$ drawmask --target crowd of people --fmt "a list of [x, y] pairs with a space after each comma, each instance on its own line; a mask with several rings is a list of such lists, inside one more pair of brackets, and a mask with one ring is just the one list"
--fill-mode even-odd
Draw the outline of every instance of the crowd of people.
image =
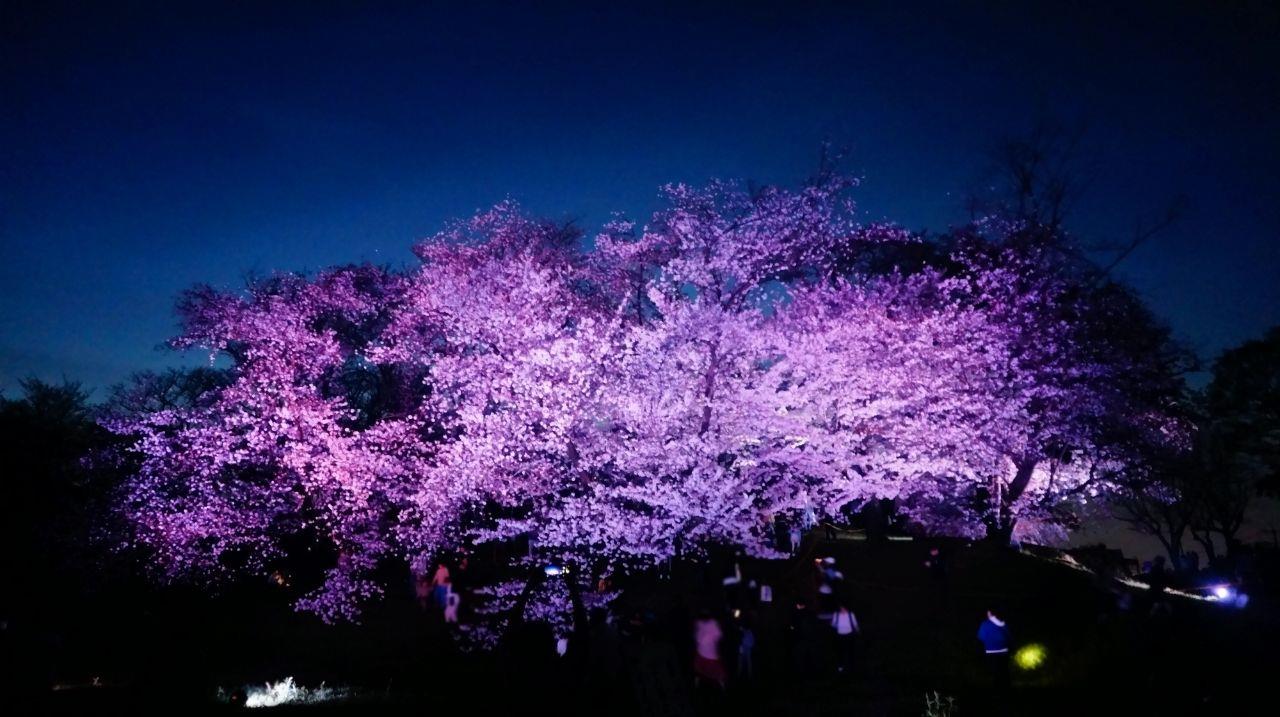
[[[802, 551], [803, 527], [797, 524], [781, 532], [780, 548], [793, 556], [781, 577], [774, 563], [772, 577], [753, 573], [743, 555], [729, 561], [720, 579], [707, 574], [701, 584], [718, 584], [720, 595], [716, 600], [714, 591], [698, 595], [701, 607], [691, 612], [687, 602], [656, 614], [652, 608], [623, 608], [620, 613], [602, 608], [591, 611], [587, 630], [559, 640], [556, 653], [590, 657], [577, 668], [590, 675], [589, 680], [607, 694], [624, 675], [641, 699], [663, 701], [687, 687], [698, 693], [723, 693], [756, 680], [761, 671], [760, 650], [765, 652], [764, 671], [777, 675], [779, 670], [799, 676], [833, 675], [858, 680], [861, 625], [851, 584], [835, 555], [813, 555], [820, 541], [809, 542], [810, 552]], [[467, 557], [463, 556], [415, 574], [417, 604], [428, 614], [438, 615], [446, 624], [457, 623], [465, 591], [457, 583], [467, 572]], [[995, 607], [975, 617], [973, 639], [975, 660], [985, 661], [989, 684], [999, 688], [1009, 686], [1010, 629]], [[934, 614], [945, 608], [949, 593], [947, 559], [937, 546], [930, 548], [921, 561], [936, 602]], [[607, 591], [615, 587], [607, 575], [594, 588]]]
[[[700, 561], [684, 561], [653, 574], [576, 576], [584, 593], [621, 594], [611, 602], [585, 600], [596, 607], [577, 613], [569, 633], [527, 630], [535, 648], [522, 651], [586, 686], [603, 701], [623, 694], [647, 706], [699, 699], [739, 701], [781, 682], [819, 678], [855, 691], [874, 691], [901, 677], [904, 654], [934, 661], [921, 674], [946, 674], [950, 684], [988, 691], [1002, 703], [1018, 698], [1011, 690], [1014, 674], [1024, 674], [1014, 656], [1030, 634], [1042, 634], [1034, 615], [1005, 611], [998, 588], [987, 595], [973, 573], [976, 558], [947, 541], [917, 542], [885, 551], [874, 541], [854, 543], [845, 532], [827, 541], [827, 526], [801, 524], [779, 528], [777, 547], [789, 559], [770, 562], [727, 553]], [[468, 557], [461, 555], [426, 566], [415, 576], [415, 594], [423, 612], [447, 626], [480, 618], [475, 605], [484, 605], [484, 594], [470, 595]], [[1118, 621], [1143, 633], [1170, 610], [1158, 562], [1144, 577], [1152, 590], [1135, 590], [1099, 571], [1095, 594], [1103, 620], [1108, 589], [1136, 603], [1127, 611], [1123, 602], [1108, 609], [1130, 612], [1136, 619]], [[1023, 561], [1019, 578], [1035, 572], [1035, 561]], [[912, 614], [910, 636], [901, 631], [904, 611]], [[1012, 616], [1029, 621], [1020, 640]]]
[[[833, 556], [814, 558], [807, 580], [812, 582], [811, 590], [800, 590], [800, 595], [810, 591], [818, 599], [811, 605], [802, 597], [790, 609], [787, 630], [792, 667], [799, 673], [812, 674], [833, 671], [838, 674], [854, 672], [860, 626], [844, 574]], [[740, 563], [734, 562], [732, 573], [721, 581], [725, 589], [724, 611], [732, 632], [732, 653], [720, 644], [726, 641], [726, 631], [712, 610], [703, 610], [693, 622], [694, 650], [693, 670], [695, 683], [724, 689], [731, 677], [724, 656], [736, 652], [736, 672], [732, 678], [749, 682], [754, 674], [754, 656], [757, 640], [752, 617], [756, 612], [748, 605], [754, 597], [755, 608], [772, 602], [772, 586], [744, 578]], [[993, 605], [977, 625], [975, 647], [980, 646], [991, 686], [1007, 687], [1009, 683], [1009, 629]], [[924, 562], [936, 601], [934, 613], [944, 608], [949, 595], [946, 560], [939, 547], [931, 547]], [[799, 552], [799, 532], [794, 529], [788, 531], [792, 556]]]
[[[521, 630], [532, 646], [499, 648], [532, 659], [589, 688], [583, 692], [605, 701], [626, 695], [644, 705], [688, 704], [698, 699], [740, 701], [781, 680], [823, 678], [856, 691], [881, 689], [889, 675], [902, 673], [900, 665], [903, 639], [915, 640], [923, 659], [934, 659], [927, 644], [947, 645], [946, 659], [932, 664], [968, 690], [986, 688], [1001, 704], [1017, 697], [1010, 691], [1013, 673], [1024, 669], [1014, 655], [1027, 639], [1019, 640], [996, 592], [987, 597], [973, 581], [973, 560], [945, 541], [904, 546], [918, 556], [913, 563], [901, 549], [881, 553], [872, 541], [856, 551], [848, 540], [824, 541], [825, 525], [781, 528], [777, 547], [789, 560], [755, 561], [741, 554], [691, 561], [648, 576], [594, 575], [581, 591], [622, 595], [614, 601], [585, 600], [598, 607], [582, 611], [582, 595], [574, 596], [576, 613], [569, 633], [552, 634], [544, 628]], [[468, 557], [462, 554], [424, 567], [415, 574], [414, 589], [420, 609], [447, 628], [481, 617], [475, 610], [479, 594], [470, 597]], [[1120, 610], [1138, 618], [1117, 623], [1136, 627], [1142, 644], [1161, 644], [1144, 636], [1158, 631], [1172, 599], [1163, 593], [1163, 575], [1158, 564], [1143, 576], [1151, 590], [1125, 590], [1125, 585], [1098, 570], [1099, 621]], [[902, 612], [888, 613], [886, 607], [914, 612], [910, 639], [900, 632]], [[1109, 589], [1135, 603], [1127, 611], [1123, 602], [1105, 607]], [[953, 592], [951, 558], [960, 561], [958, 590]], [[547, 572], [546, 580], [566, 579]]]
[[[419, 608], [425, 612], [435, 609], [440, 611], [443, 621], [448, 624], [458, 624], [463, 592], [460, 587], [455, 588], [455, 575], [445, 561], [438, 561], [434, 570], [429, 575], [427, 570], [414, 571], [414, 591]], [[456, 571], [460, 577], [466, 574], [469, 566], [469, 556], [461, 555], [456, 564]]]

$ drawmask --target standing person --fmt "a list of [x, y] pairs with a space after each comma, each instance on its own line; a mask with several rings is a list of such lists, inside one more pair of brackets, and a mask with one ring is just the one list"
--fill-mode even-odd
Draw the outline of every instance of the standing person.
[[933, 616], [936, 623], [941, 624], [949, 602], [948, 577], [947, 560], [938, 546], [932, 546], [924, 563], [931, 585]]
[[756, 637], [749, 620], [744, 619], [739, 625], [738, 659], [737, 670], [739, 679], [749, 680], [754, 676], [753, 661], [753, 655]]
[[1166, 600], [1166, 589], [1170, 583], [1170, 577], [1166, 569], [1166, 562], [1164, 556], [1156, 556], [1146, 577], [1149, 588], [1146, 592], [1147, 602], [1144, 606], [1147, 616], [1159, 616], [1164, 613], [1171, 612], [1171, 608]]
[[743, 591], [745, 587], [741, 565], [742, 555], [738, 554], [733, 565], [733, 573], [722, 579], [724, 589], [723, 600], [732, 609], [743, 607]]
[[930, 548], [928, 556], [924, 562], [924, 565], [928, 571], [931, 581], [936, 585], [940, 585], [945, 582], [947, 575], [947, 570], [946, 561], [939, 547], [934, 546]]
[[788, 536], [788, 525], [790, 520], [776, 516], [771, 516], [771, 521], [770, 526], [775, 544], [775, 547], [779, 550], [783, 549]]
[[834, 613], [843, 587], [844, 574], [836, 567], [835, 558], [828, 556], [822, 560], [822, 575], [818, 590], [819, 595], [818, 604], [819, 616], [825, 619]]
[[816, 673], [820, 668], [820, 662], [818, 658], [818, 624], [807, 604], [798, 601], [790, 615], [789, 642], [793, 670], [796, 675], [807, 677]]
[[831, 625], [836, 634], [837, 657], [838, 661], [837, 672], [853, 671], [856, 637], [859, 631], [859, 626], [855, 616], [845, 603], [841, 603], [832, 616]]
[[433, 600], [438, 607], [444, 607], [446, 603], [446, 599], [451, 587], [450, 571], [442, 560], [437, 566], [431, 582], [431, 586], [433, 590]]
[[431, 600], [432, 594], [432, 588], [431, 581], [424, 572], [415, 573], [414, 582], [415, 596], [420, 609], [425, 613]]
[[451, 585], [445, 597], [443, 614], [445, 623], [458, 623], [458, 612], [461, 600], [461, 595], [453, 590]]
[[715, 683], [722, 689], [725, 687], [727, 675], [719, 654], [719, 646], [723, 633], [718, 621], [707, 611], [703, 611], [696, 622], [694, 631], [695, 651], [694, 668], [695, 682], [705, 680]]
[[802, 537], [802, 532], [798, 524], [792, 524], [789, 529], [790, 554], [793, 556], [799, 553]]
[[451, 575], [451, 585], [453, 590], [460, 593], [465, 592], [470, 588], [469, 579], [470, 575], [469, 568], [469, 555], [465, 552], [461, 554], [456, 563], [456, 568]]
[[833, 614], [835, 598], [835, 591], [833, 586], [824, 578], [821, 579], [817, 589], [817, 601], [816, 605], [819, 619], [825, 618]]
[[994, 609], [988, 609], [986, 618], [979, 627], [977, 636], [984, 648], [984, 661], [993, 686], [1001, 690], [1007, 688], [1010, 680], [1009, 657], [1009, 632], [1007, 626]]
[[843, 572], [838, 569], [835, 558], [829, 556], [824, 558], [822, 562], [823, 566], [823, 574], [826, 581], [834, 585], [842, 582], [844, 578]]

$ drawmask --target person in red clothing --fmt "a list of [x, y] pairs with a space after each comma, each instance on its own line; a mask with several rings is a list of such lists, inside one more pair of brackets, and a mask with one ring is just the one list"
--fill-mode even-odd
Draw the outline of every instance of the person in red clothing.
[[433, 600], [437, 606], [443, 608], [445, 605], [447, 596], [451, 587], [451, 582], [450, 571], [444, 562], [439, 562], [431, 582], [431, 586], [433, 591]]

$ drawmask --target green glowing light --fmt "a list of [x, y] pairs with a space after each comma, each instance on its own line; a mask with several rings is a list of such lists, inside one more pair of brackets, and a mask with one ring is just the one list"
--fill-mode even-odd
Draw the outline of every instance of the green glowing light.
[[1043, 664], [1047, 656], [1047, 652], [1043, 645], [1033, 643], [1024, 646], [1017, 651], [1014, 656], [1014, 660], [1018, 667], [1024, 670], [1034, 670]]

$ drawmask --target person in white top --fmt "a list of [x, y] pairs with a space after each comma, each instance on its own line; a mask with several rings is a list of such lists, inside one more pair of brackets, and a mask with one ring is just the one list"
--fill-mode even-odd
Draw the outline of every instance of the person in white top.
[[854, 613], [844, 604], [840, 604], [832, 616], [831, 627], [835, 630], [838, 654], [838, 664], [837, 668], [839, 672], [852, 671], [854, 660], [854, 653], [859, 626]]
[[445, 604], [443, 612], [445, 622], [456, 624], [458, 621], [458, 614], [460, 603], [460, 594], [454, 591], [450, 584], [445, 600]]

